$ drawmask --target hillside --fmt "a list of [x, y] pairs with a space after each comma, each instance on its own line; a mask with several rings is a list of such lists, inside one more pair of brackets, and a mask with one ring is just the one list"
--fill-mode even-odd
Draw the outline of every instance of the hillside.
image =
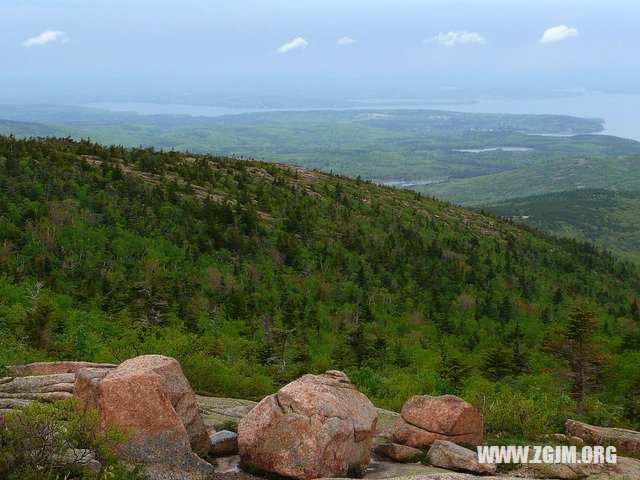
[[615, 255], [640, 263], [640, 192], [631, 192], [590, 189], [585, 189], [531, 196], [487, 205], [479, 208], [490, 213], [511, 218], [518, 222], [551, 232], [556, 235], [590, 241], [605, 248], [609, 248]]
[[484, 205], [494, 202], [528, 196], [580, 189], [600, 189], [628, 191], [640, 191], [640, 157], [636, 155], [619, 155], [615, 156], [584, 156], [542, 160], [511, 171], [465, 179], [453, 180], [433, 185], [417, 186], [416, 190], [441, 199], [465, 205]]
[[579, 295], [588, 298], [598, 320], [595, 332], [599, 347], [610, 359], [607, 376], [589, 386], [583, 418], [605, 424], [638, 425], [640, 315], [637, 307], [640, 277], [637, 267], [616, 260], [591, 245], [554, 237], [406, 191], [297, 167], [229, 158], [102, 146], [68, 139], [23, 140], [1, 137], [0, 150], [0, 363], [7, 365], [56, 358], [118, 363], [132, 356], [154, 352], [178, 358], [194, 389], [255, 400], [303, 373], [340, 368], [379, 406], [396, 410], [415, 393], [458, 393], [482, 409], [490, 431], [520, 433], [556, 432], [575, 408], [561, 361], [543, 347], [545, 339], [567, 326], [567, 316]]
[[[640, 142], [603, 135], [551, 136], [533, 135], [543, 133], [556, 135], [599, 132], [602, 128], [602, 120], [553, 115], [511, 115], [466, 113], [437, 110], [337, 110], [252, 113], [211, 117], [180, 115], [138, 115], [134, 113], [68, 106], [26, 105], [0, 105], [0, 117], [17, 122], [40, 122], [43, 133], [34, 132], [33, 123], [22, 128], [4, 129], [0, 126], [0, 133], [22, 136], [39, 135], [90, 139], [106, 145], [143, 146], [192, 152], [251, 157], [278, 163], [290, 163], [314, 169], [384, 182], [391, 181], [415, 182], [474, 177], [508, 171], [542, 160], [556, 159], [572, 155], [603, 155], [640, 154]], [[459, 151], [466, 149], [489, 149], [476, 154]]]

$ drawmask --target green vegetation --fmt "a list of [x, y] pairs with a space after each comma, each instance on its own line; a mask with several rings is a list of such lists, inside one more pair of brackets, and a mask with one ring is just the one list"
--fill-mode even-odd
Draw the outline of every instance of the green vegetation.
[[640, 191], [633, 192], [596, 189], [582, 189], [526, 197], [489, 204], [477, 208], [494, 214], [511, 218], [520, 223], [548, 231], [556, 235], [590, 241], [610, 250], [621, 258], [640, 262]]
[[[21, 410], [7, 413], [0, 423], [0, 477], [9, 480], [57, 480], [62, 479], [105, 480], [111, 478], [126, 480], [136, 480], [140, 478], [139, 467], [131, 469], [120, 463], [113, 453], [125, 440], [125, 434], [117, 427], [111, 426], [99, 434], [99, 419], [96, 411], [79, 412], [71, 401], [59, 401], [52, 404], [35, 402]], [[95, 456], [102, 464], [102, 470], [94, 473], [84, 468]]]
[[348, 469], [346, 475], [347, 478], [361, 479], [364, 478], [365, 474], [366, 467], [359, 463], [352, 463], [348, 465]]
[[118, 362], [137, 354], [156, 353], [177, 357], [194, 388], [220, 395], [257, 399], [304, 373], [341, 368], [377, 406], [398, 410], [411, 395], [456, 393], [474, 403], [486, 417], [488, 432], [532, 435], [560, 430], [567, 417], [576, 416], [577, 405], [566, 359], [543, 348], [544, 340], [559, 328], [571, 329], [571, 310], [582, 296], [596, 320], [593, 337], [597, 350], [608, 358], [597, 381], [586, 381], [580, 418], [597, 424], [638, 426], [640, 371], [639, 270], [634, 264], [618, 261], [590, 244], [555, 237], [425, 197], [413, 191], [387, 188], [366, 181], [273, 164], [219, 157], [104, 146], [65, 139], [24, 140], [2, 137], [0, 149], [0, 365], [58, 359]]
[[[496, 202], [519, 202], [522, 197], [592, 189], [640, 192], [640, 142], [604, 135], [585, 135], [602, 130], [602, 120], [550, 115], [510, 115], [462, 113], [437, 110], [368, 110], [273, 112], [215, 117], [194, 117], [183, 115], [143, 115], [69, 106], [6, 106], [0, 106], [0, 116], [14, 121], [0, 121], [0, 133], [8, 134], [90, 138], [101, 143], [135, 147], [140, 145], [223, 155], [235, 155], [303, 166], [408, 187], [443, 200], [474, 207], [490, 206], [489, 211], [516, 217], [509, 204], [495, 206]], [[552, 218], [538, 218], [527, 223], [555, 234], [593, 241], [627, 260], [638, 260], [640, 250], [633, 207], [621, 206], [604, 198], [602, 204], [613, 203], [614, 214], [596, 211], [593, 223], [577, 222], [572, 212], [590, 209], [591, 200], [578, 192], [567, 195], [554, 195], [549, 201], [536, 197], [532, 202], [551, 206]], [[560, 134], [583, 133], [573, 136], [533, 135], [542, 132]], [[43, 123], [19, 123], [25, 120], [34, 120]]]
[[[570, 157], [559, 159], [542, 160], [530, 165], [512, 171], [458, 180], [452, 180], [435, 185], [418, 186], [416, 190], [453, 202], [465, 205], [482, 206], [497, 202], [529, 196], [584, 189], [598, 189], [640, 191], [640, 155], [631, 156], [599, 157]], [[577, 206], [572, 207], [564, 204], [556, 208], [582, 208]], [[568, 215], [563, 220], [571, 221]]]
[[[640, 153], [640, 143], [629, 140], [599, 135], [581, 135], [574, 137], [554, 137], [529, 135], [533, 133], [592, 133], [602, 131], [602, 120], [550, 115], [515, 115], [463, 113], [438, 110], [365, 110], [256, 113], [218, 117], [193, 117], [181, 115], [140, 115], [74, 107], [23, 106], [19, 107], [0, 106], [0, 117], [41, 122], [42, 133], [38, 132], [38, 124], [0, 126], [0, 133], [23, 136], [40, 135], [91, 139], [100, 143], [135, 147], [142, 146], [221, 155], [233, 155], [299, 165], [309, 168], [382, 181], [417, 181], [467, 178], [508, 171], [543, 160], [559, 159], [569, 155], [616, 155], [624, 153]], [[496, 150], [474, 154], [456, 151], [462, 149], [480, 149], [497, 147], [528, 148], [533, 150], [523, 151]]]

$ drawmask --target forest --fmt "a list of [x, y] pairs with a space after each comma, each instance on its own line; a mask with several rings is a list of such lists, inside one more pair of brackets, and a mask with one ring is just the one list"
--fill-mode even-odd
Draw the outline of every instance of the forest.
[[[0, 134], [71, 137], [77, 140], [89, 138], [101, 144], [133, 147], [150, 146], [160, 149], [242, 156], [278, 163], [288, 163], [330, 172], [382, 182], [395, 181], [453, 180], [442, 185], [456, 187], [456, 180], [509, 172], [543, 161], [552, 161], [575, 155], [606, 156], [625, 154], [640, 154], [640, 143], [628, 139], [596, 134], [602, 130], [602, 120], [555, 115], [521, 115], [464, 113], [440, 110], [344, 110], [271, 112], [205, 117], [182, 115], [139, 115], [129, 112], [112, 112], [100, 109], [65, 106], [0, 106]], [[478, 153], [467, 153], [462, 149], [492, 149]]]
[[638, 237], [640, 230], [640, 192], [598, 189], [579, 189], [517, 198], [489, 204], [476, 208], [495, 214], [511, 218], [518, 222], [539, 228], [557, 235], [587, 240], [610, 250], [621, 258], [640, 262], [640, 241]]
[[40, 360], [73, 359], [114, 363], [144, 353], [158, 353], [178, 358], [193, 387], [203, 394], [258, 399], [304, 373], [341, 368], [377, 406], [398, 410], [411, 395], [455, 393], [471, 402], [484, 414], [488, 433], [531, 436], [559, 431], [567, 418], [577, 418], [600, 425], [640, 427], [640, 272], [636, 264], [619, 260], [591, 243], [555, 237], [498, 217], [481, 214], [418, 193], [299, 167], [228, 157], [99, 144], [65, 138], [20, 138], [0, 136], [0, 367]]

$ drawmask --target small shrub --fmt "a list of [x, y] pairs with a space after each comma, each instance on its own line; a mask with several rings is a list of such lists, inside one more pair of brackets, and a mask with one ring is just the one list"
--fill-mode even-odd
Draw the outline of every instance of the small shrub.
[[365, 468], [362, 464], [355, 462], [357, 463], [353, 463], [349, 464], [348, 469], [346, 475], [346, 477], [351, 478], [362, 479], [365, 475]]
[[401, 463], [420, 463], [427, 464], [428, 462], [426, 455], [427, 454], [421, 453], [419, 453], [402, 461]]
[[139, 468], [128, 472], [124, 465], [119, 465], [114, 453], [125, 440], [125, 435], [120, 429], [112, 426], [102, 433], [99, 429], [99, 419], [96, 411], [79, 412], [72, 401], [62, 401], [52, 404], [35, 402], [19, 411], [9, 413], [0, 424], [0, 478], [27, 480], [28, 479], [49, 480], [61, 478], [97, 478], [80, 468], [91, 460], [91, 451], [102, 464], [103, 470], [98, 478], [114, 478], [130, 480], [139, 477]]
[[237, 433], [238, 426], [238, 422], [234, 421], [227, 421], [222, 424], [218, 430], [226, 430], [231, 431]]
[[464, 441], [462, 442], [458, 442], [457, 444], [462, 447], [473, 451], [475, 452], [477, 451], [476, 447], [477, 446], [472, 443], [468, 441]]
[[255, 466], [249, 464], [241, 460], [238, 465], [239, 469], [248, 474], [251, 475], [268, 479], [269, 480], [290, 480], [286, 477], [282, 476], [276, 473], [263, 470]]

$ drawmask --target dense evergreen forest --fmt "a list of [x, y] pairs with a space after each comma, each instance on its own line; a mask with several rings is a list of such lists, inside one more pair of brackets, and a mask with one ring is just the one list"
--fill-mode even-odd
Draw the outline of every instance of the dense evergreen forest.
[[[557, 431], [568, 416], [603, 425], [640, 426], [640, 273], [635, 265], [617, 260], [593, 245], [555, 237], [404, 190], [396, 190], [364, 181], [288, 166], [235, 158], [102, 146], [86, 141], [0, 137], [0, 364], [59, 359], [118, 362], [137, 354], [160, 353], [178, 358], [194, 388], [205, 393], [256, 399], [303, 373], [340, 368], [379, 406], [398, 410], [411, 395], [455, 393], [474, 403], [484, 414], [489, 432], [531, 435]], [[581, 379], [587, 385], [583, 392], [577, 386]]]
[[640, 263], [640, 191], [619, 191], [599, 189], [580, 189], [518, 198], [478, 207], [490, 213], [512, 218], [518, 222], [539, 228], [557, 235], [587, 240], [610, 250], [619, 257]]

